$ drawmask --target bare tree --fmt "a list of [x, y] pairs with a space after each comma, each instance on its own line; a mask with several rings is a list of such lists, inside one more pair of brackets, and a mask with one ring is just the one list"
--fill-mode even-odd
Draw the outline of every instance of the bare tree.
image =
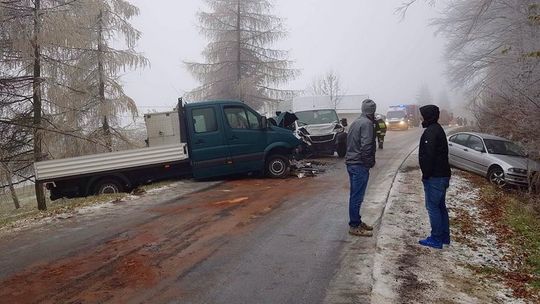
[[185, 62], [188, 70], [201, 82], [201, 86], [192, 91], [187, 97], [194, 99], [238, 99], [244, 101], [253, 106], [259, 107], [266, 103], [272, 103], [293, 97], [296, 92], [289, 90], [284, 90], [279, 87], [296, 77], [299, 71], [292, 68], [292, 62], [287, 59], [288, 55], [287, 51], [273, 49], [268, 46], [286, 35], [282, 19], [269, 13], [273, 6], [271, 0], [205, 0], [211, 12], [199, 12], [199, 19], [201, 26], [201, 31], [210, 41], [203, 53], [206, 63]]
[[450, 2], [444, 16], [435, 22], [441, 32], [448, 37], [447, 56], [449, 60], [449, 74], [453, 83], [457, 86], [466, 88], [473, 102], [473, 107], [479, 126], [482, 130], [518, 140], [526, 146], [534, 158], [540, 158], [540, 135], [537, 131], [540, 126], [540, 57], [540, 5], [535, 0], [480, 0], [470, 1], [460, 0]]
[[342, 86], [340, 76], [331, 69], [322, 76], [318, 78], [313, 80], [311, 84], [310, 89], [315, 95], [328, 96], [335, 110], [339, 104], [339, 103], [345, 94], [344, 90]]

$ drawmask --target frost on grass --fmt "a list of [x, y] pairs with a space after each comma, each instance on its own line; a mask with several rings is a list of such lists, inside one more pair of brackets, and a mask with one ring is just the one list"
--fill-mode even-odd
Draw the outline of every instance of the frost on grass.
[[117, 210], [125, 207], [124, 203], [135, 201], [147, 195], [156, 195], [178, 186], [183, 186], [183, 182], [162, 182], [152, 185], [147, 185], [143, 186], [143, 191], [136, 192], [129, 194], [125, 193], [117, 194], [94, 196], [72, 199], [63, 199], [53, 202], [50, 206], [49, 210], [42, 212], [37, 211], [29, 213], [20, 219], [15, 220], [6, 224], [0, 228], [0, 233], [11, 233], [36, 227], [44, 226], [60, 222], [78, 216], [99, 216], [117, 211]]
[[452, 186], [449, 188], [447, 204], [449, 209], [450, 216], [457, 229], [454, 229], [454, 238], [460, 246], [457, 246], [456, 251], [450, 251], [450, 253], [459, 252], [459, 257], [469, 265], [481, 267], [490, 267], [505, 270], [509, 270], [510, 266], [504, 259], [505, 254], [509, 252], [509, 248], [504, 248], [502, 244], [497, 240], [497, 236], [489, 231], [490, 223], [484, 223], [481, 219], [480, 209], [476, 206], [475, 201], [479, 199], [479, 189], [474, 187], [470, 182], [461, 175], [455, 174], [452, 180]]
[[[443, 255], [450, 259], [455, 260], [460, 264], [479, 273], [493, 274], [503, 271], [510, 271], [512, 267], [511, 263], [505, 258], [513, 251], [509, 246], [499, 241], [497, 235], [493, 232], [491, 223], [483, 219], [481, 215], [481, 211], [476, 204], [480, 197], [480, 189], [475, 187], [468, 179], [458, 172], [454, 172], [451, 184], [447, 194], [447, 204], [451, 221], [453, 241], [452, 250], [444, 251]], [[524, 303], [524, 302], [512, 296], [512, 291], [508, 288], [504, 287], [502, 282], [489, 282], [490, 286], [497, 286], [497, 298], [505, 303]]]

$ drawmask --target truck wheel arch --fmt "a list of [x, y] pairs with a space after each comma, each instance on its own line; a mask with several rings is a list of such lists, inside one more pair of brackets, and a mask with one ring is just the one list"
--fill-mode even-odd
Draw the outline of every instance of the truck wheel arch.
[[289, 155], [291, 155], [293, 151], [293, 147], [285, 143], [273, 143], [275, 144], [269, 146], [265, 151], [265, 161], [269, 156], [273, 155], [278, 154], [282, 155], [286, 157]]
[[96, 186], [101, 182], [107, 180], [112, 180], [116, 181], [122, 185], [123, 185], [124, 190], [128, 189], [132, 187], [132, 185], [128, 178], [125, 175], [121, 174], [106, 174], [108, 175], [103, 175], [94, 177], [90, 179], [87, 185], [88, 185], [86, 191], [86, 195], [90, 195], [95, 194]]

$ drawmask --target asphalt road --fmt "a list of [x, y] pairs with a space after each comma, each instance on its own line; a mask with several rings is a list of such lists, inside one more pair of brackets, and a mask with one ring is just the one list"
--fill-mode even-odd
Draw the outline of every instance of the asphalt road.
[[[104, 302], [137, 303], [315, 303], [364, 302], [369, 300], [372, 257], [375, 240], [348, 236], [348, 178], [343, 161], [336, 158], [322, 159], [329, 170], [314, 178], [277, 180], [259, 179], [238, 179], [219, 184], [207, 183], [184, 183], [163, 193], [148, 196], [108, 210], [96, 210], [96, 214], [87, 214], [0, 236], [0, 298], [7, 303], [100, 303]], [[370, 183], [363, 208], [363, 221], [377, 223], [383, 210], [394, 175], [403, 160], [417, 144], [421, 131], [417, 128], [404, 132], [389, 132], [384, 150], [378, 150], [376, 167], [372, 169]]]

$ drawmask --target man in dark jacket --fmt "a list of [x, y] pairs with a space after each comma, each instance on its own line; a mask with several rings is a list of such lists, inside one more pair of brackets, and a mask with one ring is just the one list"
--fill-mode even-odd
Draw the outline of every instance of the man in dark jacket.
[[438, 122], [440, 112], [438, 107], [434, 105], [429, 105], [419, 108], [423, 119], [422, 125], [426, 129], [421, 137], [419, 148], [419, 160], [424, 188], [426, 209], [427, 209], [431, 226], [431, 235], [425, 239], [418, 241], [421, 245], [435, 248], [442, 249], [443, 244], [450, 244], [449, 218], [445, 200], [446, 191], [449, 186], [449, 182], [451, 174], [448, 158], [448, 145], [445, 132]]
[[346, 163], [350, 181], [349, 218], [350, 234], [361, 236], [372, 236], [373, 227], [366, 224], [361, 221], [360, 208], [363, 201], [369, 178], [369, 171], [375, 164], [375, 154], [376, 150], [375, 133], [375, 119], [376, 103], [369, 99], [365, 99], [362, 104], [362, 115], [350, 125], [347, 140]]

